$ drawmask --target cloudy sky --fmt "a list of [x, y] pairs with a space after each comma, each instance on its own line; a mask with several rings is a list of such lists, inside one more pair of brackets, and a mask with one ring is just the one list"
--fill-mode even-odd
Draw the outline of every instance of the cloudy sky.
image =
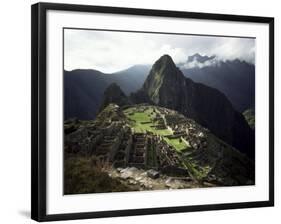
[[137, 64], [152, 64], [160, 57], [164, 54], [169, 54], [173, 59], [175, 63], [184, 63], [190, 55], [197, 53], [210, 56], [213, 55], [222, 60], [238, 59], [253, 63], [255, 59], [255, 39], [242, 38], [220, 37], [185, 35], [154, 34], [144, 33], [120, 32], [89, 30], [82, 30], [64, 29], [64, 62], [65, 70], [82, 69], [95, 69], [106, 73], [110, 73], [122, 70]]

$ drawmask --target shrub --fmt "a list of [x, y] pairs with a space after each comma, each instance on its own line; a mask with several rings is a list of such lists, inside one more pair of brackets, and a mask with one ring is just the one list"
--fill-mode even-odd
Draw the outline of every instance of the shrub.
[[107, 192], [111, 192], [130, 191], [129, 187], [122, 183], [118, 180], [110, 177], [106, 172], [106, 170], [110, 169], [110, 165], [103, 161], [101, 161], [95, 157], [90, 157], [88, 158], [79, 156], [81, 157], [73, 157], [65, 159], [64, 168], [64, 193], [67, 194], [95, 193]]

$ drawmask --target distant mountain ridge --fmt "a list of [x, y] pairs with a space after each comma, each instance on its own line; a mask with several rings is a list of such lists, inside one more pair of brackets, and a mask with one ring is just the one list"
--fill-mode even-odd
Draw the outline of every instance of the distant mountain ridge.
[[202, 56], [199, 54], [194, 54], [196, 55], [189, 56], [187, 61], [178, 65], [186, 77], [191, 78], [194, 82], [198, 82], [209, 86], [217, 89], [224, 93], [234, 106], [237, 111], [242, 112], [250, 108], [255, 108], [255, 66], [252, 64], [238, 59], [232, 60], [228, 60], [224, 61], [217, 59], [215, 55], [210, 57], [206, 56]]
[[200, 124], [206, 127], [221, 139], [232, 145], [241, 151], [252, 157], [254, 156], [254, 133], [248, 125], [242, 114], [241, 114], [235, 110], [230, 102], [223, 93], [213, 88], [192, 81], [191, 79], [184, 77], [183, 73], [178, 69], [169, 55], [164, 55], [155, 62], [141, 89], [135, 93], [132, 93], [130, 97], [130, 101], [136, 104], [141, 103], [148, 103], [178, 111], [187, 117], [193, 119]]
[[[104, 91], [113, 82], [120, 86], [122, 90], [127, 96], [141, 88], [149, 72], [151, 65], [136, 65], [124, 70], [110, 74], [106, 74], [96, 70], [90, 69], [80, 69], [64, 72], [64, 98], [65, 108], [64, 115], [65, 119], [76, 117], [83, 120], [94, 119], [100, 106]], [[214, 54], [213, 56], [201, 55], [198, 53], [187, 57], [187, 61], [184, 63], [177, 64], [185, 76], [195, 81], [217, 89], [224, 93], [237, 111], [242, 112], [248, 109], [255, 107], [255, 66], [244, 61], [238, 60], [233, 60], [221, 61]]]
[[118, 72], [110, 74], [106, 74], [96, 70], [88, 69], [79, 69], [71, 71], [64, 71], [64, 120], [75, 117], [84, 120], [94, 119], [97, 114], [102, 102], [103, 96], [105, 90], [110, 84], [115, 83], [119, 85], [126, 94], [130, 94], [131, 92], [135, 91], [141, 87], [143, 83], [150, 68], [150, 65], [135, 65], [123, 71]]

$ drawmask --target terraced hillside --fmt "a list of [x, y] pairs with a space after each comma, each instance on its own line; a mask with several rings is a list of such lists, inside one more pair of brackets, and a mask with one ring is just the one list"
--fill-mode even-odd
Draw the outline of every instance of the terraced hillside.
[[167, 143], [173, 147], [178, 151], [180, 151], [189, 148], [190, 146], [188, 142], [182, 140], [181, 136], [170, 138], [169, 137], [173, 135], [173, 132], [171, 128], [167, 128], [165, 116], [161, 115], [161, 114], [155, 106], [143, 106], [139, 108], [137, 107], [131, 107], [125, 110], [124, 109], [124, 114], [128, 117], [133, 128], [135, 133], [151, 133], [155, 135], [161, 136]]
[[[128, 118], [134, 133], [145, 133], [157, 136], [173, 150], [176, 152], [181, 161], [180, 163], [183, 168], [187, 170], [190, 176], [194, 179], [201, 182], [206, 180], [218, 184], [218, 181], [224, 183], [231, 185], [236, 185], [241, 183], [241, 176], [246, 175], [251, 180], [247, 183], [252, 183], [254, 178], [250, 171], [246, 172], [247, 168], [242, 169], [244, 173], [236, 173], [237, 177], [228, 177], [221, 173], [224, 173], [223, 169], [218, 169], [220, 166], [227, 170], [226, 172], [233, 174], [233, 170], [237, 169], [242, 171], [241, 167], [233, 162], [232, 159], [242, 160], [244, 165], [253, 169], [253, 165], [249, 159], [244, 155], [212, 134], [205, 128], [199, 125], [191, 119], [189, 119], [175, 111], [166, 108], [148, 105], [138, 105], [127, 108], [123, 112]], [[216, 177], [221, 176], [220, 179]]]
[[[105, 109], [101, 111], [95, 120], [91, 121], [69, 120], [65, 122], [65, 155], [66, 163], [70, 168], [72, 163], [76, 165], [81, 163], [72, 161], [78, 158], [94, 158], [95, 166], [100, 167], [100, 171], [115, 183], [110, 189], [99, 187], [99, 192], [123, 191], [138, 190], [190, 188], [212, 186], [223, 186], [246, 185], [254, 184], [254, 165], [248, 157], [216, 137], [194, 121], [175, 111], [161, 107], [143, 104], [120, 107], [115, 104], [109, 104]], [[82, 185], [79, 189], [67, 192], [74, 193], [84, 189], [93, 189]], [[72, 174], [67, 175], [72, 182]], [[76, 173], [75, 168], [69, 169]], [[87, 167], [92, 167], [88, 163]]]

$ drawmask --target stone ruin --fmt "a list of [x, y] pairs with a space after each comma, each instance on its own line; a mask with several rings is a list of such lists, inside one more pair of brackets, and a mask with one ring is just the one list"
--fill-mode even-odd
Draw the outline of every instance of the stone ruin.
[[131, 149], [129, 155], [129, 166], [132, 166], [140, 168], [145, 168], [146, 164], [147, 146], [147, 138], [146, 134], [138, 133], [137, 133], [132, 136], [133, 141]]
[[[194, 124], [183, 116], [177, 114], [169, 113], [165, 115], [165, 119], [167, 124], [173, 131], [173, 135], [168, 136], [166, 137], [173, 138], [178, 138], [180, 137], [187, 142], [188, 142], [193, 149], [206, 149], [207, 147], [207, 140], [202, 131], [205, 128], [198, 128], [200, 127], [195, 128]], [[166, 112], [168, 111], [163, 110]]]
[[[76, 130], [65, 135], [65, 151], [70, 154], [75, 153], [79, 153], [83, 155], [94, 155], [104, 161], [107, 161], [117, 168], [120, 167], [135, 167], [145, 169], [152, 169], [159, 170], [166, 173], [186, 173], [182, 165], [183, 164], [176, 151], [163, 140], [163, 138], [152, 133], [133, 133], [130, 127], [123, 122], [117, 121], [113, 121], [107, 126], [99, 126], [92, 123], [89, 125], [81, 126]], [[157, 119], [157, 124], [159, 129], [165, 129], [167, 128], [166, 124], [173, 128], [173, 136], [182, 138], [189, 142], [194, 149], [199, 148], [206, 147], [206, 142], [203, 133], [197, 130], [193, 130], [189, 123], [182, 119], [182, 117], [172, 113], [171, 110], [160, 108], [159, 111], [152, 111], [157, 114], [154, 119]], [[144, 111], [146, 107], [144, 107], [139, 110]]]

